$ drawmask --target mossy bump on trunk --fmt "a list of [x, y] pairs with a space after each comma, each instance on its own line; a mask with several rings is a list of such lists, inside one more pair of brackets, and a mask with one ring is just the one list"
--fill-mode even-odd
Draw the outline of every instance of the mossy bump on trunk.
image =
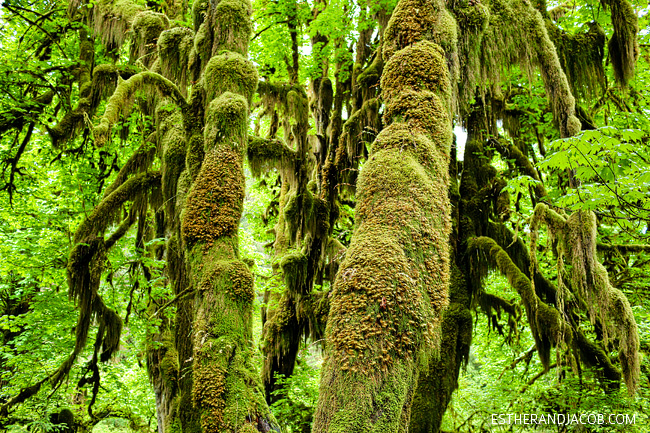
[[[372, 145], [370, 156], [359, 177], [357, 188], [356, 229], [334, 285], [326, 331], [327, 345], [314, 428], [315, 432], [389, 432], [408, 431], [412, 398], [419, 370], [439, 347], [441, 315], [448, 302], [449, 266], [448, 237], [451, 229], [449, 200], [447, 196], [449, 155], [452, 137], [450, 112], [451, 88], [446, 54], [441, 45], [430, 40], [447, 41], [449, 35], [435, 25], [445, 10], [443, 4], [409, 0], [400, 2], [387, 28], [384, 49], [385, 66], [381, 82], [386, 108], [384, 114], [385, 127]], [[415, 9], [427, 12], [420, 15]]]

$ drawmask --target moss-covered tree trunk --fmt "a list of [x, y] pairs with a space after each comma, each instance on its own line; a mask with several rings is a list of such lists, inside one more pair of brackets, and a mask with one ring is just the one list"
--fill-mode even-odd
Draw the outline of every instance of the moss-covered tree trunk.
[[[191, 403], [178, 407], [182, 419], [196, 419], [198, 430], [205, 433], [216, 432], [268, 431], [270, 419], [258, 374], [253, 366], [252, 309], [254, 294], [252, 273], [240, 258], [238, 244], [238, 228], [243, 208], [244, 192], [243, 159], [246, 153], [249, 108], [258, 80], [256, 69], [246, 57], [251, 29], [251, 6], [248, 0], [223, 0], [217, 3], [197, 2], [195, 9], [195, 25], [199, 23], [191, 57], [195, 75], [201, 77], [192, 92], [201, 92], [204, 116], [202, 128], [192, 128], [191, 124], [185, 125], [189, 139], [187, 166], [192, 180], [181, 215], [181, 235], [188, 281], [194, 292], [194, 305], [192, 329], [192, 372]], [[191, 424], [182, 426], [184, 431], [193, 429]], [[180, 396], [187, 404], [191, 400], [185, 396]]]
[[356, 229], [334, 285], [326, 334], [326, 359], [323, 366], [319, 398], [314, 427], [315, 432], [388, 432], [407, 431], [412, 397], [420, 365], [424, 363], [438, 344], [441, 311], [447, 304], [447, 287], [449, 279], [448, 235], [450, 230], [449, 201], [447, 196], [449, 155], [451, 140], [450, 93], [449, 73], [443, 49], [429, 39], [442, 38], [435, 23], [445, 11], [442, 2], [401, 1], [388, 25], [383, 53], [386, 63], [381, 83], [386, 109], [384, 114], [386, 126], [373, 143], [369, 159], [363, 169], [357, 185]]

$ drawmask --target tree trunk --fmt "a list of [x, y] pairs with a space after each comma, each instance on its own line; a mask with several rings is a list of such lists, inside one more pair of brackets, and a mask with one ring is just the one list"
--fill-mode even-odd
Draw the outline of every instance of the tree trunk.
[[450, 96], [449, 75], [444, 52], [437, 43], [426, 40], [424, 35], [433, 33], [438, 15], [444, 12], [444, 3], [410, 2], [400, 1], [388, 25], [383, 51], [386, 63], [381, 83], [386, 106], [385, 119], [387, 126], [376, 139], [357, 185], [356, 229], [334, 286], [326, 334], [327, 344], [314, 427], [314, 432], [343, 432], [408, 431], [411, 402], [419, 367], [439, 344], [441, 312], [446, 305], [449, 276], [448, 238], [450, 229], [449, 202], [447, 195], [449, 154], [451, 141]]

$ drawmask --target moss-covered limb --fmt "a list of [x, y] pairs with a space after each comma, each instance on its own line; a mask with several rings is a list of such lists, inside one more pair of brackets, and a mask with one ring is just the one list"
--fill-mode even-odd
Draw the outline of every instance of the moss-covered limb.
[[619, 388], [622, 376], [620, 371], [612, 364], [610, 358], [598, 344], [587, 339], [580, 330], [576, 330], [575, 335], [575, 344], [577, 345], [581, 359], [585, 364], [591, 367], [595, 367], [598, 371], [600, 380], [603, 387], [607, 390], [614, 390]]
[[519, 64], [529, 75], [533, 75], [533, 67], [539, 68], [554, 116], [563, 137], [575, 135], [580, 129], [580, 123], [575, 114], [575, 101], [565, 74], [560, 63], [555, 45], [551, 42], [542, 16], [529, 2], [505, 0], [491, 0], [489, 25], [482, 40], [480, 59], [482, 81], [495, 81], [500, 78], [504, 65]]
[[229, 0], [220, 2], [214, 6], [209, 2], [199, 1], [193, 8], [196, 35], [194, 39], [194, 46], [190, 55], [190, 67], [193, 71], [195, 80], [199, 78], [211, 57], [223, 51], [229, 51], [243, 55], [247, 54], [252, 25], [249, 19], [240, 19], [244, 16], [250, 16], [252, 12], [252, 6], [249, 0]]
[[138, 194], [160, 183], [161, 176], [160, 172], [144, 172], [131, 177], [100, 202], [93, 211], [80, 225], [76, 231], [74, 239], [76, 243], [83, 242], [87, 238], [92, 237], [97, 233], [103, 231], [110, 219], [111, 213], [118, 209], [125, 202], [131, 200]]
[[147, 170], [154, 158], [156, 153], [156, 148], [155, 144], [152, 140], [153, 137], [148, 137], [142, 145], [136, 149], [126, 163], [121, 168], [112, 184], [105, 189], [104, 193], [104, 197], [108, 196], [125, 182], [131, 175], [143, 172]]
[[[558, 279], [561, 291], [570, 291], [586, 305], [588, 316], [592, 323], [600, 322], [604, 345], [608, 347], [616, 342], [623, 374], [628, 390], [632, 394], [637, 390], [639, 378], [639, 338], [636, 323], [628, 300], [621, 291], [612, 287], [606, 270], [598, 260], [596, 251], [597, 237], [596, 217], [592, 212], [578, 211], [565, 218], [555, 213], [544, 204], [540, 203], [536, 206], [531, 223], [531, 251], [535, 251], [538, 230], [542, 224], [546, 224], [550, 236], [557, 240], [558, 260], [558, 273], [562, 278]], [[564, 261], [571, 265], [567, 272], [564, 267]], [[564, 278], [569, 278], [565, 284]]]
[[41, 94], [30, 100], [19, 103], [11, 109], [1, 112], [0, 113], [0, 134], [3, 134], [7, 131], [14, 128], [18, 129], [22, 129], [26, 123], [29, 123], [33, 114], [43, 112], [46, 106], [52, 102], [56, 93], [52, 90], [49, 90]]
[[629, 253], [650, 252], [650, 245], [646, 244], [609, 244], [598, 242], [597, 245], [597, 251], [609, 251], [616, 250], [622, 253]]
[[248, 136], [248, 143], [247, 156], [253, 176], [258, 178], [264, 173], [274, 168], [283, 173], [293, 169], [295, 161], [295, 152], [278, 139], [267, 139], [256, 136]]
[[483, 292], [479, 296], [478, 302], [484, 312], [488, 317], [492, 325], [494, 325], [492, 318], [500, 319], [501, 313], [503, 312], [509, 315], [512, 320], [507, 321], [509, 325], [514, 325], [515, 329], [510, 330], [516, 332], [516, 321], [519, 317], [521, 313], [516, 304], [504, 298], [487, 292]]
[[135, 212], [129, 212], [128, 216], [122, 221], [118, 227], [105, 241], [105, 245], [107, 249], [109, 249], [126, 234], [135, 221]]
[[277, 385], [277, 373], [289, 378], [293, 373], [303, 331], [296, 314], [296, 306], [294, 300], [286, 294], [273, 296], [271, 300], [275, 305], [269, 305], [267, 319], [264, 325], [262, 340], [262, 350], [265, 355], [262, 377], [265, 389], [266, 401], [271, 404], [281, 398], [277, 393], [282, 387]]
[[374, 98], [364, 102], [361, 108], [353, 113], [346, 121], [343, 125], [340, 141], [347, 149], [348, 162], [354, 166], [357, 160], [361, 157], [367, 156], [367, 149], [365, 143], [370, 142], [382, 128], [379, 112], [381, 104], [378, 98]]
[[108, 140], [112, 126], [117, 123], [123, 110], [128, 110], [130, 101], [138, 90], [142, 89], [146, 86], [150, 86], [160, 91], [163, 96], [169, 97], [184, 111], [188, 109], [188, 104], [177, 86], [169, 80], [161, 75], [153, 72], [146, 71], [134, 75], [127, 80], [120, 82], [107, 104], [106, 109], [98, 125], [93, 130], [96, 145], [101, 146]]
[[490, 19], [490, 10], [486, 4], [479, 2], [449, 2], [448, 6], [455, 17], [458, 25], [458, 50], [460, 79], [458, 83], [458, 109], [460, 113], [466, 113], [470, 110], [469, 103], [474, 97], [477, 87], [482, 85], [481, 68], [481, 51], [482, 41]]
[[[535, 293], [529, 278], [514, 264], [506, 252], [491, 239], [486, 237], [478, 237], [470, 240], [468, 246], [468, 252], [474, 256], [476, 260], [487, 262], [490, 268], [496, 269], [506, 277], [513, 288], [517, 291], [525, 306], [530, 327], [537, 346], [538, 353], [545, 368], [548, 369], [550, 362], [550, 351], [552, 347], [562, 342], [563, 338], [567, 344], [571, 341], [571, 330], [562, 318], [558, 310], [545, 304]], [[486, 268], [476, 264], [473, 269], [481, 269], [486, 272]], [[480, 278], [485, 275], [475, 275]]]
[[556, 48], [549, 38], [544, 22], [540, 14], [530, 4], [522, 2], [520, 7], [515, 10], [522, 14], [526, 28], [529, 32], [528, 38], [533, 45], [536, 57], [534, 62], [538, 64], [551, 105], [552, 111], [559, 126], [560, 133], [563, 138], [575, 135], [580, 131], [581, 125], [575, 114], [575, 100], [571, 92], [568, 81], [559, 61]]
[[625, 0], [601, 0], [601, 4], [610, 9], [614, 32], [608, 44], [609, 54], [614, 70], [615, 77], [618, 83], [625, 86], [633, 76], [637, 59], [639, 55], [640, 51], [637, 38], [639, 32], [638, 23], [638, 17], [629, 1]]
[[158, 104], [156, 108], [156, 133], [162, 153], [162, 177], [161, 182], [163, 199], [165, 206], [166, 225], [170, 228], [176, 229], [180, 210], [177, 206], [177, 190], [181, 174], [186, 168], [186, 156], [187, 152], [186, 131], [184, 127], [183, 113], [165, 97]]
[[634, 394], [638, 388], [640, 371], [639, 348], [639, 339], [637, 327], [631, 307], [626, 297], [622, 292], [611, 285], [607, 272], [603, 265], [599, 262], [596, 251], [596, 238], [597, 234], [596, 217], [592, 212], [582, 211], [576, 211], [567, 218], [566, 233], [563, 238], [568, 261], [571, 265], [571, 289], [587, 302], [588, 313], [592, 323], [599, 321], [602, 325], [603, 341], [606, 346], [616, 344], [623, 374], [629, 393]]
[[547, 304], [557, 305], [557, 289], [553, 283], [536, 269], [533, 270], [534, 274], [531, 279], [531, 258], [527, 247], [522, 239], [518, 237], [502, 223], [489, 222], [485, 235], [492, 239], [505, 251], [506, 251], [513, 262], [529, 279], [533, 280], [536, 294]]
[[60, 148], [62, 144], [69, 140], [84, 128], [88, 114], [88, 113], [92, 112], [92, 106], [89, 98], [80, 98], [75, 108], [67, 112], [60, 121], [53, 127], [46, 126], [49, 135], [55, 148]]
[[384, 64], [381, 45], [379, 45], [374, 54], [372, 62], [356, 76], [356, 83], [362, 90], [362, 100], [365, 101], [372, 98], [372, 89], [378, 87]]
[[10, 409], [15, 406], [22, 403], [33, 396], [37, 394], [42, 386], [44, 384], [48, 381], [49, 377], [46, 377], [40, 381], [30, 386], [21, 389], [18, 394], [10, 398], [4, 403], [0, 407], [0, 417], [8, 417]]
[[110, 97], [115, 90], [120, 78], [125, 80], [139, 72], [131, 65], [101, 64], [93, 68], [90, 101], [92, 112], [97, 108], [102, 100]]

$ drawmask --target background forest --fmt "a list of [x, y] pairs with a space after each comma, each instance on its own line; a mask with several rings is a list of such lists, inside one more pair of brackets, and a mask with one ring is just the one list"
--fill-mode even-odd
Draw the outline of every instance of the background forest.
[[529, 425], [491, 425], [493, 413], [618, 413], [636, 417], [634, 425], [548, 426], [546, 431], [649, 431], [650, 418], [650, 33], [647, 3], [637, 0], [579, 0], [568, 2], [516, 0], [235, 0], [3, 0], [0, 17], [0, 430], [16, 432], [370, 432], [468, 432], [533, 431]]

